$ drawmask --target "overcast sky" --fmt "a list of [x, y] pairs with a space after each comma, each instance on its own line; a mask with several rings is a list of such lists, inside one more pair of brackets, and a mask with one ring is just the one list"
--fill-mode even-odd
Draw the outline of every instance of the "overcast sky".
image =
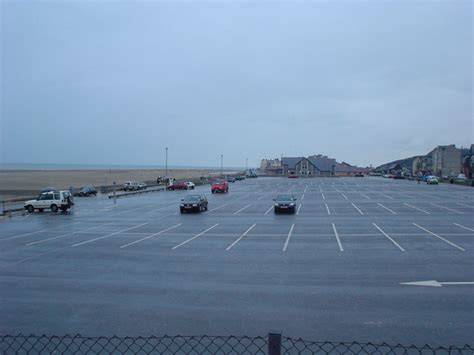
[[358, 165], [378, 164], [400, 158], [426, 153], [436, 145], [454, 143], [467, 146], [474, 141], [473, 114], [473, 9], [471, 1], [422, 1], [240, 2], [76, 1], [1, 1], [1, 133], [0, 163], [116, 164], [164, 165], [165, 147], [169, 146], [169, 165], [220, 166], [220, 154], [224, 154], [224, 166], [244, 166], [248, 156], [250, 166], [257, 166], [261, 158], [322, 154]]

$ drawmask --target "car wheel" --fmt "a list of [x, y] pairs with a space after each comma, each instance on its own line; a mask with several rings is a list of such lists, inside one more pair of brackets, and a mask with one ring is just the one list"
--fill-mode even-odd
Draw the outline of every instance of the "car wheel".
[[34, 211], [34, 207], [31, 205], [30, 204], [27, 208], [27, 210], [29, 213], [33, 213]]
[[277, 214], [278, 213], [278, 209], [276, 208], [274, 208], [274, 213]]
[[206, 205], [205, 207], [205, 211], [207, 211], [208, 210], [208, 206]]
[[58, 206], [54, 204], [52, 205], [51, 206], [51, 210], [54, 214], [55, 213], [58, 211]]
[[184, 213], [184, 209], [181, 208], [180, 211], [181, 215], [182, 214]]

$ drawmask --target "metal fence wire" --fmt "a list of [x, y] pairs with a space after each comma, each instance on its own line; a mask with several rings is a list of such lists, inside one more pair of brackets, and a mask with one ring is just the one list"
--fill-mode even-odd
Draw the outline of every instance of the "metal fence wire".
[[313, 342], [295, 338], [283, 337], [279, 334], [271, 334], [265, 337], [231, 336], [184, 336], [116, 337], [86, 337], [79, 335], [51, 336], [19, 335], [8, 335], [0, 336], [0, 354], [159, 354], [267, 354], [271, 355], [290, 354], [422, 354], [474, 354], [474, 348], [468, 345], [461, 347], [449, 346], [451, 347], [409, 346], [382, 344], [360, 343]]

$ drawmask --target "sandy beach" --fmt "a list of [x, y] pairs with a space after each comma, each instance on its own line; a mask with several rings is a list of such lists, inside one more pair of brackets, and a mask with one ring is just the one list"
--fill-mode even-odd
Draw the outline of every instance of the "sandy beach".
[[[112, 185], [114, 181], [119, 185], [129, 180], [144, 181], [156, 181], [157, 177], [166, 175], [164, 169], [99, 169], [95, 170], [0, 170], [0, 200], [20, 196], [27, 196], [34, 195], [40, 190], [46, 187], [53, 186], [60, 189], [67, 189], [71, 186], [78, 188], [88, 185], [95, 186]], [[220, 169], [168, 169], [168, 176], [178, 179], [188, 179], [204, 177], [214, 177], [220, 175]], [[236, 171], [225, 170], [223, 174], [229, 174], [236, 173]]]

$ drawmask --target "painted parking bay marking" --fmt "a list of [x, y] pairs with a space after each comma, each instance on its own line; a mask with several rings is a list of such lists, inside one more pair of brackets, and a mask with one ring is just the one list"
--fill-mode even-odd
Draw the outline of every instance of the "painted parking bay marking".
[[249, 204], [247, 205], [233, 213], [233, 215], [237, 215], [238, 214], [242, 211], [251, 206], [251, 204]]
[[353, 203], [350, 204], [362, 215], [365, 214], [359, 209], [361, 208], [359, 208]]
[[288, 235], [283, 248], [282, 251], [285, 252], [287, 250], [288, 244], [290, 240], [294, 227], [294, 224], [292, 224], [289, 231]]
[[190, 238], [179, 244], [173, 247], [172, 250], [174, 250], [184, 245], [197, 238], [198, 238], [207, 232], [218, 226], [219, 225], [218, 223], [214, 225], [207, 229], [202, 232], [199, 233], [191, 238]]
[[429, 280], [427, 281], [420, 281], [410, 282], [400, 283], [401, 285], [420, 286], [428, 287], [432, 287], [453, 286], [470, 285], [474, 285], [474, 281], [451, 282], [439, 282], [435, 280]]
[[422, 209], [411, 205], [407, 203], [404, 203], [404, 205], [405, 205], [412, 208], [422, 212], [426, 214], [431, 214], [431, 213]]
[[414, 225], [420, 229], [436, 237], [450, 245], [464, 252], [466, 250], [456, 244], [438, 235], [423, 227], [415, 223], [412, 224]]
[[227, 205], [228, 204], [224, 204], [222, 205], [221, 205], [210, 210], [208, 211], [211, 212], [216, 211], [217, 210]]
[[454, 212], [460, 214], [464, 214], [463, 212], [456, 210], [446, 207], [433, 203], [430, 203], [431, 205], [441, 208]]
[[341, 252], [344, 251], [343, 247], [340, 240], [339, 235], [337, 231], [336, 227], [334, 223], [332, 223], [332, 227], [338, 244], [339, 248]]
[[249, 228], [238, 238], [230, 245], [226, 248], [226, 251], [230, 250], [230, 249], [242, 239], [247, 236], [247, 234], [257, 225], [255, 224], [254, 224]]
[[149, 239], [164, 233], [168, 231], [176, 228], [182, 225], [182, 222], [171, 227], [165, 229], [153, 234], [140, 239], [129, 243], [124, 245], [120, 246], [120, 248], [125, 248], [138, 243], [145, 240]]
[[387, 210], [393, 214], [397, 214], [396, 212], [387, 207], [380, 203], [377, 203], [379, 206]]
[[455, 225], [461, 228], [474, 232], [474, 229], [467, 227], [466, 227], [462, 225], [457, 223], [452, 223]]
[[115, 235], [129, 231], [143, 226], [149, 224], [149, 222], [145, 222], [147, 223], [140, 224], [132, 227], [127, 228], [123, 230], [108, 234], [104, 236], [92, 239], [82, 242], [72, 245], [72, 247], [75, 247], [83, 245], [94, 242], [95, 241], [100, 240], [111, 237]]
[[5, 241], [14, 239], [30, 235], [38, 233], [47, 232], [48, 230], [49, 229], [44, 229], [42, 230], [36, 231], [25, 233], [18, 235], [13, 236], [1, 239], [0, 240], [1, 241]]
[[28, 246], [38, 244], [52, 240], [59, 239], [68, 236], [81, 233], [86, 231], [90, 231], [96, 229], [112, 224], [113, 223], [108, 223], [94, 227], [89, 228], [78, 231], [68, 233], [57, 236], [28, 243], [25, 245]]
[[382, 230], [377, 224], [373, 223], [372, 223], [375, 228], [376, 228], [388, 239], [403, 252], [406, 250], [400, 246], [397, 242]]

